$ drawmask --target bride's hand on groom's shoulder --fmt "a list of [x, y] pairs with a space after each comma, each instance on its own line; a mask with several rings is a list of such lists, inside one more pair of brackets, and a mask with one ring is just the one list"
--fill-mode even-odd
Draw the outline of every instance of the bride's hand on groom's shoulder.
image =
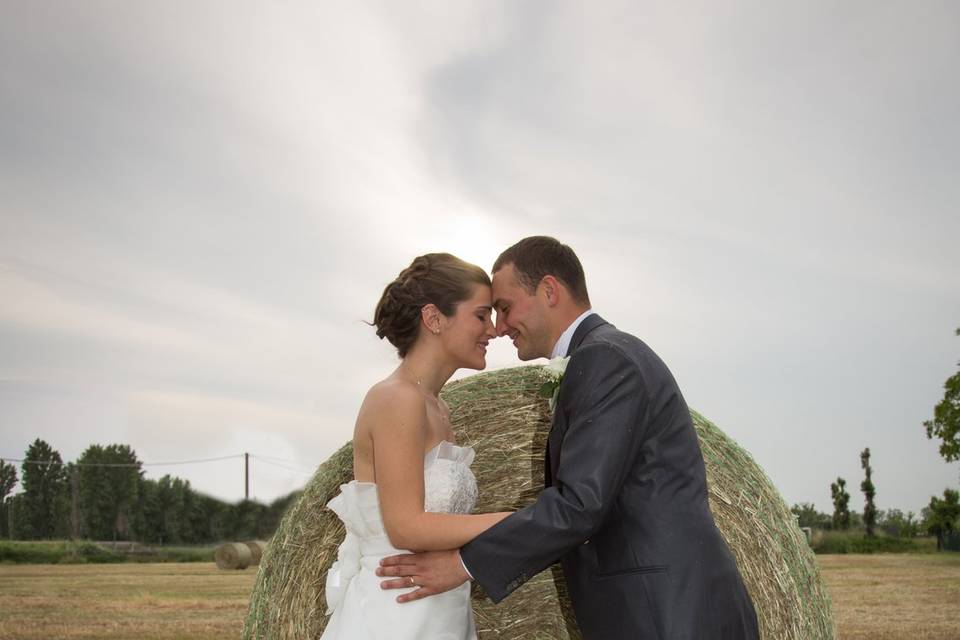
[[401, 603], [412, 601], [451, 590], [467, 582], [470, 578], [461, 561], [458, 550], [447, 550], [390, 556], [382, 559], [376, 571], [377, 576], [391, 578], [381, 582], [381, 588], [386, 589], [417, 588], [396, 598]]

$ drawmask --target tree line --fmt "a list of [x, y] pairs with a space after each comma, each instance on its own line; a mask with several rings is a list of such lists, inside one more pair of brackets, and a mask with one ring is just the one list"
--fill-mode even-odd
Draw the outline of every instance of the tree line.
[[64, 463], [60, 453], [38, 438], [27, 449], [20, 470], [21, 493], [8, 497], [18, 480], [17, 467], [0, 460], [0, 536], [20, 540], [57, 539], [77, 539], [131, 541], [152, 544], [202, 544], [230, 540], [261, 539], [271, 536], [287, 507], [298, 496], [298, 491], [268, 504], [245, 500], [232, 504], [195, 491], [187, 480], [167, 475], [157, 480], [145, 478], [141, 463], [131, 446], [119, 444], [89, 446], [75, 462]]
[[867, 528], [866, 510], [862, 513], [850, 510], [848, 506], [849, 496], [843, 488], [841, 483], [833, 483], [831, 487], [838, 487], [840, 491], [834, 503], [834, 510], [832, 514], [818, 511], [813, 503], [798, 503], [793, 505], [791, 510], [797, 518], [799, 526], [815, 529], [843, 531], [862, 530], [867, 537], [873, 537], [879, 532], [889, 537], [910, 538], [924, 534], [935, 536], [939, 546], [945, 536], [960, 529], [960, 492], [946, 488], [942, 498], [933, 495], [929, 504], [923, 508], [918, 516], [912, 510], [905, 513], [901, 509], [878, 510], [874, 511], [874, 522], [870, 529]]
[[865, 504], [862, 514], [849, 509], [850, 494], [846, 489], [846, 480], [840, 476], [830, 486], [833, 514], [819, 513], [811, 502], [794, 504], [791, 510], [797, 518], [799, 526], [825, 530], [847, 531], [853, 529], [862, 529], [866, 538], [874, 537], [878, 529], [888, 536], [910, 538], [925, 533], [936, 537], [939, 550], [945, 537], [960, 530], [960, 492], [948, 488], [944, 490], [943, 498], [932, 496], [929, 504], [921, 510], [920, 519], [911, 511], [904, 514], [900, 509], [878, 510], [875, 503], [876, 488], [872, 481], [871, 455], [869, 448], [865, 448], [860, 455], [864, 478], [860, 485]]
[[[877, 527], [890, 537], [912, 537], [924, 532], [937, 537], [938, 549], [942, 546], [944, 539], [960, 530], [960, 491], [948, 488], [943, 491], [943, 497], [932, 496], [928, 505], [922, 509], [919, 521], [913, 512], [904, 513], [897, 509], [878, 511], [875, 504], [876, 489], [872, 481], [872, 468], [870, 464], [870, 450], [866, 447], [860, 456], [865, 477], [860, 486], [865, 498], [865, 507], [862, 514], [850, 511], [845, 478], [839, 477], [830, 485], [833, 508], [832, 515], [818, 512], [812, 503], [796, 503], [791, 510], [797, 516], [800, 526], [829, 530], [845, 530], [861, 527], [867, 537], [874, 537]], [[946, 462], [960, 461], [960, 369], [945, 381], [943, 399], [935, 405], [933, 419], [923, 423], [927, 438], [940, 440], [939, 452]], [[954, 333], [960, 337], [960, 327]]]

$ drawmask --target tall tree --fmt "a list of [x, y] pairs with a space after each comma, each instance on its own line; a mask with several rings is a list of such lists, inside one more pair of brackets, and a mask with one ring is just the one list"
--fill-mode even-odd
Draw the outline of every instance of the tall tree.
[[937, 537], [937, 550], [941, 549], [943, 537], [947, 533], [958, 530], [960, 515], [960, 494], [957, 490], [945, 489], [942, 500], [933, 495], [927, 510], [926, 527], [929, 533]]
[[85, 450], [77, 461], [79, 473], [79, 499], [81, 515], [81, 531], [88, 537], [101, 540], [131, 539], [133, 532], [131, 526], [135, 516], [142, 472], [141, 464], [133, 450], [127, 445], [112, 444], [107, 446], [91, 445]]
[[157, 481], [150, 479], [142, 479], [138, 491], [139, 504], [135, 515], [134, 528], [138, 541], [149, 543], [163, 542], [162, 534], [159, 529], [160, 513], [157, 495]]
[[162, 542], [171, 543], [193, 542], [188, 521], [187, 512], [191, 490], [189, 482], [166, 474], [157, 484], [157, 503], [160, 517], [159, 524], [159, 530]]
[[5, 509], [5, 533], [8, 538], [12, 540], [24, 540], [30, 538], [30, 532], [25, 520], [24, 494], [21, 490], [21, 492], [7, 498], [4, 505]]
[[65, 500], [67, 489], [66, 475], [60, 454], [42, 439], [37, 439], [28, 447], [21, 469], [24, 500], [23, 529], [21, 536], [27, 538], [50, 538], [63, 531], [67, 515], [64, 511]]
[[872, 469], [870, 465], [870, 448], [866, 448], [860, 453], [861, 465], [865, 473], [865, 478], [860, 485], [865, 497], [865, 505], [863, 515], [863, 520], [867, 537], [873, 537], [877, 511], [874, 501], [875, 495], [875, 488], [872, 482]]
[[[942, 400], [935, 406], [933, 419], [923, 422], [928, 439], [939, 438], [941, 442], [939, 449], [941, 455], [947, 462], [960, 460], [960, 369], [954, 375], [947, 379], [944, 385], [945, 392]], [[960, 327], [956, 331], [956, 335], [960, 336]]]
[[834, 506], [833, 519], [832, 523], [834, 529], [848, 529], [850, 525], [850, 520], [849, 503], [850, 495], [845, 489], [846, 482], [843, 478], [838, 477], [836, 482], [831, 484], [831, 494]]

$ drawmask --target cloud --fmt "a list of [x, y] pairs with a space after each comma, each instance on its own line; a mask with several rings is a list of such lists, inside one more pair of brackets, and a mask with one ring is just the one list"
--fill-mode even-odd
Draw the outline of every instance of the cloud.
[[[956, 185], [943, 180], [943, 167], [957, 164], [957, 145], [948, 150], [933, 139], [959, 140], [960, 128], [946, 113], [960, 98], [956, 83], [944, 84], [946, 66], [958, 49], [949, 16], [928, 12], [863, 11], [864, 7], [847, 6], [837, 14], [819, 5], [793, 10], [760, 5], [740, 10], [704, 3], [694, 10], [654, 8], [633, 3], [608, 3], [588, 10], [562, 2], [528, 20], [522, 8], [508, 30], [474, 50], [452, 58], [430, 78], [432, 124], [424, 138], [449, 173], [474, 195], [529, 221], [585, 227], [583, 233], [622, 238], [656, 236], [658, 241], [754, 253], [753, 259], [793, 265], [944, 290], [950, 243], [939, 233], [958, 228], [952, 205], [960, 194]], [[904, 247], [905, 234], [918, 239]]]

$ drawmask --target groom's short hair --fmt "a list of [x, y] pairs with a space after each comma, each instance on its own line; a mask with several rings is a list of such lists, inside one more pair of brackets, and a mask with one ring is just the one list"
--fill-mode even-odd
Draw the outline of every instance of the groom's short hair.
[[589, 306], [590, 304], [583, 268], [574, 251], [568, 246], [551, 237], [545, 236], [531, 236], [521, 240], [501, 253], [491, 270], [494, 274], [507, 264], [512, 264], [518, 280], [529, 294], [533, 294], [544, 276], [551, 275], [558, 279], [571, 293], [576, 302]]

